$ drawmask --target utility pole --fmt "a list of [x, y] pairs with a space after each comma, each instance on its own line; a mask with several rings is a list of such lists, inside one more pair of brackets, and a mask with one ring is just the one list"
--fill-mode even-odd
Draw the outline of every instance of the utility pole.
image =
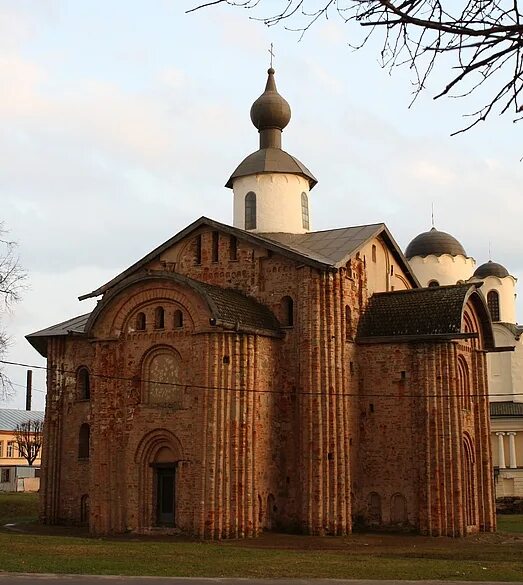
[[32, 398], [32, 370], [27, 370], [26, 394], [26, 411], [30, 411], [31, 410]]

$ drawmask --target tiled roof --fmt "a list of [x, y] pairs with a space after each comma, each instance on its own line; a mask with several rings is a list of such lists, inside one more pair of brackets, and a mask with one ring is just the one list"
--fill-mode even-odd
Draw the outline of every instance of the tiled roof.
[[47, 338], [55, 336], [63, 336], [73, 334], [83, 334], [90, 325], [89, 318], [93, 319], [110, 300], [112, 296], [133, 283], [150, 279], [167, 279], [192, 288], [202, 295], [207, 302], [215, 323], [219, 325], [240, 330], [254, 332], [271, 332], [276, 335], [280, 334], [280, 325], [273, 313], [264, 305], [238, 291], [204, 283], [175, 273], [157, 271], [139, 272], [123, 280], [105, 296], [92, 313], [80, 316], [25, 336], [36, 350], [45, 357], [47, 352]]
[[211, 308], [216, 319], [225, 323], [255, 330], [266, 330], [279, 331], [280, 326], [274, 314], [265, 306], [237, 291], [230, 289], [226, 289], [200, 282], [198, 282], [198, 286], [205, 290], [213, 306]]
[[445, 336], [458, 337], [461, 331], [463, 306], [471, 288], [470, 284], [436, 287], [379, 293], [373, 295], [370, 300], [361, 322], [358, 338], [362, 340], [373, 338], [397, 338], [401, 337], [416, 338], [431, 336]]
[[44, 422], [44, 412], [40, 411], [31, 411], [11, 409], [0, 409], [0, 431], [14, 431], [19, 424], [26, 422], [29, 420], [36, 420]]
[[493, 417], [523, 417], [523, 402], [501, 401], [503, 402], [490, 402], [490, 415]]

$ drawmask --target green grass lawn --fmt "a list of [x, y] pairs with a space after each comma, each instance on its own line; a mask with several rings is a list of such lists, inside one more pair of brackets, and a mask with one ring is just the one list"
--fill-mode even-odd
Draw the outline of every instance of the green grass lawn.
[[38, 514], [38, 494], [34, 493], [0, 493], [0, 526], [14, 522], [25, 522], [36, 521]]
[[[177, 576], [296, 578], [317, 577], [331, 578], [418, 579], [445, 579], [491, 581], [514, 581], [523, 579], [523, 539], [514, 533], [523, 531], [523, 516], [505, 516], [500, 519], [501, 535], [481, 535], [463, 539], [435, 538], [400, 535], [357, 534], [346, 537], [327, 537], [323, 538], [288, 535], [265, 534], [258, 539], [215, 543], [191, 542], [178, 537], [162, 538], [89, 538], [71, 535], [63, 536], [64, 531], [50, 531], [49, 535], [0, 530], [0, 567], [2, 571], [27, 572]], [[9, 495], [0, 494], [0, 523], [25, 520], [36, 517], [37, 503], [34, 495], [17, 494]]]
[[503, 514], [497, 516], [497, 525], [498, 531], [513, 533], [523, 533], [523, 514], [519, 514], [507, 515]]

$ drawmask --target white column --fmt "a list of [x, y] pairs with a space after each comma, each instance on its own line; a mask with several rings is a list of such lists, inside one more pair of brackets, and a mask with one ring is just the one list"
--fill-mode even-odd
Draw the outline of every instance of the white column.
[[515, 438], [516, 432], [507, 432], [506, 434], [508, 435], [509, 439], [509, 467], [513, 469], [517, 468], [516, 455]]
[[503, 436], [504, 438], [505, 433], [503, 432], [497, 432], [496, 434], [498, 438], [498, 465], [500, 469], [502, 469], [506, 468], [505, 462], [504, 441]]

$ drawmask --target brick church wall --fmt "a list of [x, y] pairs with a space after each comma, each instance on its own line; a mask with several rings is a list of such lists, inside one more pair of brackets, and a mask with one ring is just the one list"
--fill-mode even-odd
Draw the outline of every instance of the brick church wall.
[[[253, 537], [263, 529], [298, 530], [312, 534], [348, 534], [354, 521], [368, 525], [413, 527], [427, 534], [463, 534], [468, 531], [462, 511], [462, 429], [468, 429], [473, 444], [477, 486], [488, 485], [488, 443], [486, 402], [462, 414], [456, 394], [458, 353], [463, 354], [470, 371], [475, 373], [474, 388], [484, 385], [484, 356], [473, 347], [452, 344], [356, 344], [358, 324], [367, 302], [365, 259], [357, 256], [336, 272], [323, 272], [244, 242], [238, 242], [235, 259], [231, 259], [231, 237], [222, 233], [218, 240], [218, 260], [213, 255], [213, 232], [201, 231], [201, 261], [196, 264], [196, 238], [183, 240], [147, 268], [175, 272], [207, 283], [236, 288], [267, 305], [285, 325], [287, 306], [281, 300], [287, 296], [293, 299], [293, 323], [283, 326], [283, 337], [224, 330], [209, 323], [209, 309], [197, 293], [173, 282], [137, 282], [109, 298], [91, 330], [91, 340], [73, 336], [49, 341], [49, 374], [41, 517], [47, 522], [80, 522], [88, 495], [91, 532], [100, 534], [127, 531], [147, 532], [156, 524], [153, 465], [176, 460], [176, 525], [183, 531], [204, 538]], [[57, 368], [74, 371], [82, 364], [98, 375], [92, 380], [90, 401], [78, 401], [75, 374], [61, 374]], [[84, 422], [91, 425], [91, 451], [89, 462], [78, 458], [79, 429]], [[165, 310], [165, 327], [141, 331], [135, 326], [140, 312], [150, 324], [159, 305]], [[493, 528], [492, 510], [476, 499], [473, 505], [485, 530]], [[171, 380], [167, 363], [176, 370], [176, 386], [150, 385], [146, 378]], [[183, 327], [175, 327], [174, 312], [183, 311]], [[162, 351], [170, 357], [153, 361]]]

